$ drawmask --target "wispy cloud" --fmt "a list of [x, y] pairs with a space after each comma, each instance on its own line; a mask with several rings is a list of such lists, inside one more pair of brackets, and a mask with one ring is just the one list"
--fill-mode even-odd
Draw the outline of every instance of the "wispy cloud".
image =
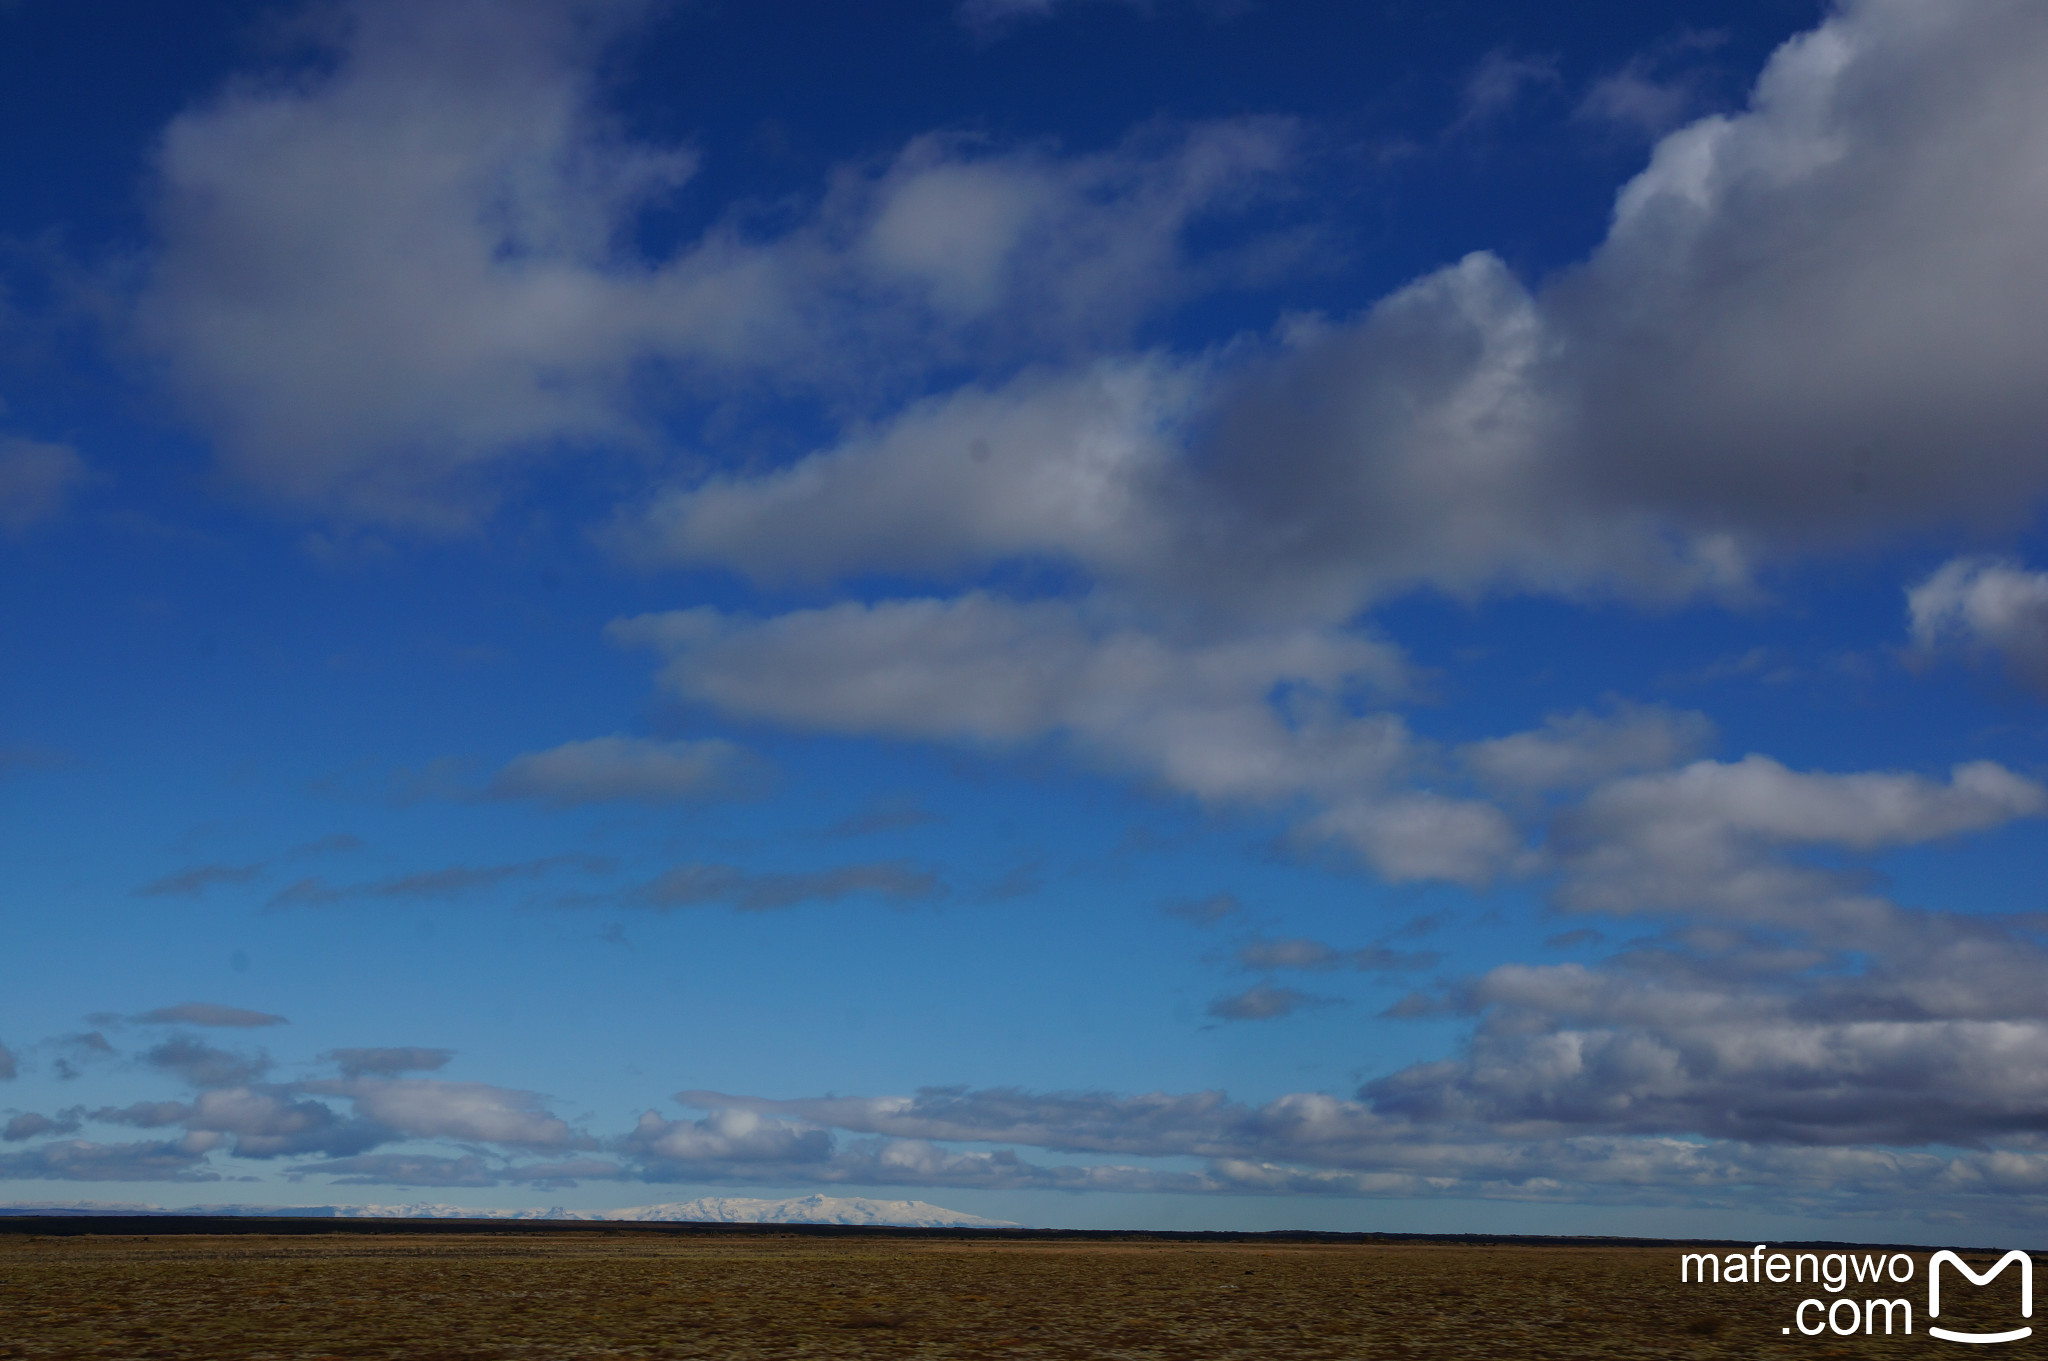
[[793, 872], [755, 872], [720, 864], [690, 864], [672, 868], [632, 893], [627, 900], [662, 909], [721, 903], [749, 913], [782, 909], [813, 901], [835, 901], [849, 897], [870, 896], [905, 905], [942, 896], [946, 889], [934, 873], [904, 861], [892, 860]]
[[241, 885], [257, 879], [264, 871], [264, 866], [259, 863], [244, 865], [208, 864], [194, 867], [156, 879], [135, 889], [136, 896], [196, 896], [214, 885]]
[[141, 1024], [187, 1024], [212, 1027], [252, 1028], [288, 1024], [287, 1018], [274, 1014], [204, 1002], [190, 1002], [157, 1009], [131, 1017], [132, 1021]]
[[606, 875], [616, 870], [616, 862], [606, 857], [572, 854], [561, 854], [508, 864], [477, 866], [456, 865], [349, 884], [334, 885], [318, 875], [301, 879], [278, 890], [268, 901], [271, 909], [330, 905], [351, 900], [448, 899], [510, 883], [533, 880], [564, 870], [590, 875]]

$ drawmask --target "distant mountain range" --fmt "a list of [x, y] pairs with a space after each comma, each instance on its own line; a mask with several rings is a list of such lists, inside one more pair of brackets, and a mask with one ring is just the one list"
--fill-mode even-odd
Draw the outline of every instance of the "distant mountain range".
[[714, 1197], [604, 1211], [569, 1210], [564, 1208], [480, 1209], [448, 1204], [269, 1206], [234, 1204], [197, 1205], [174, 1209], [152, 1204], [93, 1202], [34, 1202], [0, 1206], [0, 1215], [210, 1215], [263, 1217], [424, 1218], [869, 1225], [903, 1227], [1018, 1227], [1015, 1223], [976, 1216], [919, 1201], [813, 1195], [782, 1200], [735, 1197]]

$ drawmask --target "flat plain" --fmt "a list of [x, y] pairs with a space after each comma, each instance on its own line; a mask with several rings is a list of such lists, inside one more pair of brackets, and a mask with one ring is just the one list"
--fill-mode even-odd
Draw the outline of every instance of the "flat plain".
[[[1514, 1243], [1206, 1242], [1107, 1239], [655, 1234], [591, 1231], [444, 1236], [392, 1233], [0, 1235], [0, 1358], [206, 1358], [211, 1361], [315, 1361], [319, 1358], [889, 1358], [1438, 1358], [1887, 1356], [1927, 1345], [1923, 1253], [1912, 1285], [1893, 1288], [1915, 1306], [1912, 1337], [1783, 1333], [1805, 1288], [1680, 1285], [1677, 1248]], [[1945, 1302], [1942, 1323], [1972, 1328], [1971, 1306], [2013, 1308], [1986, 1296]], [[2005, 1357], [2048, 1355], [2037, 1338], [1988, 1350]]]

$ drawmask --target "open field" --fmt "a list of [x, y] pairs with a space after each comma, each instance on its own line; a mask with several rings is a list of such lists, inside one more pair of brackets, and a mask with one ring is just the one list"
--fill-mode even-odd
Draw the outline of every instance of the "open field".
[[[1883, 1356], [1911, 1349], [1956, 1350], [1925, 1336], [1924, 1254], [1915, 1253], [1915, 1282], [1892, 1290], [1914, 1302], [1912, 1338], [1781, 1334], [1806, 1288], [1679, 1285], [1679, 1248], [1494, 1244], [975, 1238], [903, 1235], [663, 1234], [599, 1230], [445, 1235], [393, 1232], [141, 1236], [0, 1234], [0, 1358], [345, 1358], [934, 1357], [1181, 1358]], [[2017, 1289], [2009, 1272], [2003, 1291], [1958, 1291], [1939, 1322], [1958, 1327], [2010, 1327]], [[1987, 1350], [2000, 1357], [2048, 1355], [2040, 1337]], [[2001, 1310], [1973, 1324], [1972, 1305]]]

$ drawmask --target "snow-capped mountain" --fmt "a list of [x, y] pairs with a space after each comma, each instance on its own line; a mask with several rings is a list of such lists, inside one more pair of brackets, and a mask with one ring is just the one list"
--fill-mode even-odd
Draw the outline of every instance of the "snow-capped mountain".
[[830, 1197], [814, 1194], [806, 1197], [776, 1201], [737, 1197], [712, 1197], [575, 1216], [608, 1220], [870, 1225], [914, 1227], [1016, 1227], [1014, 1223], [985, 1218], [914, 1200], [883, 1201], [857, 1197]]
[[584, 1211], [561, 1208], [481, 1209], [442, 1203], [419, 1202], [395, 1205], [331, 1205], [284, 1207], [229, 1204], [194, 1205], [175, 1210], [155, 1205], [85, 1202], [49, 1202], [0, 1206], [0, 1214], [181, 1214], [267, 1217], [432, 1218], [520, 1220], [871, 1225], [897, 1227], [1018, 1227], [1014, 1223], [977, 1216], [914, 1200], [885, 1201], [859, 1197], [811, 1196], [781, 1200], [735, 1197], [714, 1197], [604, 1211]]

